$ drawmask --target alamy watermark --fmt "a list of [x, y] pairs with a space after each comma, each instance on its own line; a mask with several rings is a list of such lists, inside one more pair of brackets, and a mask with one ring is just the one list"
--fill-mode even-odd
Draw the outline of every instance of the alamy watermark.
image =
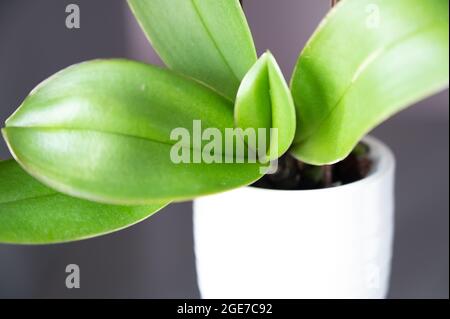
[[80, 268], [78, 265], [74, 264], [70, 264], [66, 266], [65, 272], [68, 273], [68, 274], [65, 281], [66, 287], [69, 289], [79, 289], [80, 287]]
[[193, 120], [192, 130], [180, 127], [172, 130], [170, 136], [170, 140], [176, 142], [172, 147], [170, 153], [170, 158], [173, 164], [197, 164], [202, 163], [206, 164], [255, 163], [261, 164], [260, 172], [264, 174], [272, 174], [276, 172], [278, 165], [277, 157], [278, 145], [278, 128], [272, 128], [269, 129], [261, 128], [256, 129], [252, 128], [243, 129], [239, 128], [226, 128], [222, 130], [215, 128], [202, 128], [202, 122], [199, 120]]
[[81, 25], [80, 24], [80, 7], [76, 4], [70, 4], [66, 6], [65, 12], [68, 13], [68, 14], [65, 21], [66, 28], [71, 29], [80, 29]]
[[380, 21], [381, 17], [380, 14], [380, 10], [379, 5], [371, 3], [373, 4], [368, 4], [366, 7], [366, 12], [368, 15], [366, 19], [366, 27], [369, 29], [376, 29], [380, 27]]

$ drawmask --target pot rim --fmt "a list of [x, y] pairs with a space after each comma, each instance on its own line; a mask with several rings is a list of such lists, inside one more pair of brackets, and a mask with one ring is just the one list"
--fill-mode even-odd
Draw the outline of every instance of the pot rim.
[[373, 163], [371, 170], [367, 176], [360, 180], [344, 185], [326, 188], [305, 190], [284, 190], [276, 189], [260, 188], [249, 186], [237, 189], [243, 191], [257, 193], [274, 193], [272, 192], [281, 193], [298, 193], [296, 194], [316, 192], [317, 193], [324, 193], [348, 190], [354, 188], [360, 188], [367, 184], [372, 183], [384, 178], [388, 174], [395, 170], [396, 163], [394, 154], [388, 146], [379, 139], [372, 136], [365, 136], [362, 141], [368, 144], [370, 148], [370, 158], [372, 159]]

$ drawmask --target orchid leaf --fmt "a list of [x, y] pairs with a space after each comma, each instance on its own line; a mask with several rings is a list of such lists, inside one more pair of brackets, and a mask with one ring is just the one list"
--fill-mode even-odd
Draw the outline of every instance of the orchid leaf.
[[84, 239], [112, 232], [132, 225], [152, 215], [164, 207], [167, 203], [156, 204], [145, 206], [116, 206], [100, 204], [78, 199], [60, 194], [46, 187], [31, 177], [14, 160], [0, 161], [0, 242], [4, 243], [27, 244], [38, 244], [64, 242]]
[[[98, 60], [73, 66], [58, 73], [38, 86], [7, 121], [3, 134], [15, 159], [35, 178], [58, 191], [69, 195], [103, 203], [123, 205], [141, 205], [175, 200], [179, 201], [227, 190], [252, 183], [261, 176], [258, 164], [216, 161], [209, 163], [202, 160], [204, 143], [201, 129], [215, 128], [223, 137], [225, 129], [234, 127], [233, 104], [207, 87], [166, 70], [127, 60]], [[182, 130], [187, 136], [173, 139], [173, 132]], [[218, 149], [216, 153], [227, 158], [235, 156]], [[201, 127], [198, 133], [194, 121], [200, 121]]]
[[292, 79], [291, 88], [296, 105], [298, 128], [292, 153], [298, 158], [308, 163], [319, 165], [333, 163], [345, 158], [362, 137], [380, 123], [402, 109], [448, 86], [449, 76], [449, 0], [343, 0], [329, 13], [302, 52]]
[[[235, 119], [236, 125], [244, 130], [251, 129], [259, 134], [261, 128], [266, 138], [265, 149], [260, 150], [260, 138], [258, 137], [252, 141], [249, 145], [254, 150], [266, 155], [268, 160], [274, 160], [282, 156], [290, 147], [294, 137], [296, 126], [295, 109], [293, 100], [287, 84], [279, 67], [275, 59], [271, 53], [267, 52], [259, 59], [244, 78], [238, 92], [235, 108]], [[276, 129], [276, 131], [270, 131], [270, 129]]]
[[215, 1], [205, 0], [128, 0], [129, 4], [134, 14], [153, 46], [167, 66], [174, 70], [199, 80], [213, 87], [230, 99], [234, 101], [240, 82], [248, 70], [256, 60], [256, 51], [248, 25], [238, 0]]

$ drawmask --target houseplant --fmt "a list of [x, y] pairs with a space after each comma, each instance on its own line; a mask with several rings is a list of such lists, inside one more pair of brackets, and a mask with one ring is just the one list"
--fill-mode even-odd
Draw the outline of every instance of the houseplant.
[[[85, 199], [110, 204], [154, 206], [139, 208], [147, 214], [173, 200], [182, 200], [250, 184], [262, 177], [259, 163], [174, 163], [170, 157], [173, 142], [170, 135], [177, 128], [183, 128], [195, 135], [194, 120], [202, 120], [203, 127], [224, 129], [234, 127], [233, 103], [237, 125], [244, 128], [278, 128], [278, 140], [270, 139], [266, 150], [273, 161], [289, 148], [296, 157], [309, 164], [331, 164], [347, 156], [360, 138], [374, 125], [401, 108], [445, 86], [448, 81], [447, 55], [448, 51], [448, 5], [443, 1], [435, 1], [424, 4], [417, 1], [377, 1], [382, 17], [378, 27], [368, 29], [365, 1], [345, 1], [332, 12], [302, 55], [292, 82], [292, 97], [272, 56], [268, 53], [257, 61], [249, 31], [237, 1], [178, 1], [130, 1], [132, 8], [160, 54], [169, 67], [183, 76], [130, 61], [97, 61], [74, 66], [52, 77], [32, 92], [18, 111], [9, 119], [3, 132], [13, 154], [25, 170], [42, 182], [63, 193]], [[52, 191], [36, 183], [36, 187], [24, 188], [32, 182], [18, 182], [29, 178], [13, 162], [2, 167], [6, 182], [3, 194], [1, 240], [9, 242], [51, 242], [77, 239], [124, 226], [145, 216], [129, 217], [131, 213], [124, 213], [123, 221], [108, 211], [117, 207], [101, 205], [106, 211], [93, 224], [81, 203], [70, 204], [75, 214], [66, 216], [48, 210], [53, 204], [42, 205], [42, 193], [47, 202], [55, 199], [47, 194]], [[194, 157], [209, 144], [201, 139], [195, 148], [181, 141], [180, 150], [191, 149]], [[362, 46], [356, 51], [342, 43], [350, 36]], [[101, 207], [89, 202], [92, 211], [100, 212]], [[366, 105], [364, 112], [360, 112], [362, 96]], [[102, 229], [88, 229], [93, 225], [102, 225]], [[206, 86], [184, 76], [199, 79]]]

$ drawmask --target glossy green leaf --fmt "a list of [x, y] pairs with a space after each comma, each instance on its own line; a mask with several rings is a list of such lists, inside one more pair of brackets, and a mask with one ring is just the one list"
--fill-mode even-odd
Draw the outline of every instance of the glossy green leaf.
[[147, 206], [115, 206], [99, 204], [62, 195], [46, 187], [31, 177], [13, 160], [0, 162], [0, 242], [5, 243], [28, 244], [37, 244], [63, 242], [84, 239], [112, 232], [132, 225], [152, 215], [167, 204], [155, 204]]
[[[193, 120], [201, 120], [202, 129], [216, 128], [224, 135], [224, 130], [234, 126], [232, 103], [201, 84], [168, 71], [137, 62], [122, 60], [98, 60], [77, 65], [62, 71], [44, 82], [33, 91], [16, 112], [7, 121], [3, 134], [14, 157], [29, 173], [45, 184], [63, 193], [90, 200], [114, 204], [134, 205], [173, 200], [186, 200], [202, 195], [223, 191], [251, 183], [260, 177], [259, 165], [244, 163], [193, 163], [195, 156], [200, 155], [206, 142], [201, 143], [195, 138]], [[174, 145], [182, 146], [179, 151], [189, 151], [191, 163], [175, 163], [171, 157]], [[191, 140], [170, 139], [174, 129], [185, 129]]]
[[[296, 127], [296, 117], [294, 103], [291, 94], [281, 71], [275, 59], [271, 53], [267, 52], [257, 61], [244, 78], [239, 89], [236, 101], [235, 110], [235, 121], [237, 126], [245, 130], [250, 128], [257, 132], [260, 128], [264, 129], [266, 140], [266, 148], [261, 153], [268, 153], [268, 159], [273, 160], [283, 155], [290, 147], [294, 138]], [[259, 150], [261, 145], [257, 137], [249, 146], [255, 150]], [[276, 134], [270, 135], [270, 128], [278, 130]]]
[[449, 75], [449, 0], [343, 0], [327, 16], [309, 42], [300, 57], [292, 79], [291, 88], [297, 109], [298, 127], [293, 154], [303, 161], [314, 164], [324, 164], [336, 162], [346, 157], [363, 135], [390, 116], [409, 105], [442, 89], [448, 85]]
[[205, 0], [128, 0], [130, 7], [153, 46], [167, 66], [174, 70], [203, 81], [234, 101], [240, 82], [248, 70], [256, 60], [256, 52], [250, 31], [243, 12], [238, 0], [215, 1]]

